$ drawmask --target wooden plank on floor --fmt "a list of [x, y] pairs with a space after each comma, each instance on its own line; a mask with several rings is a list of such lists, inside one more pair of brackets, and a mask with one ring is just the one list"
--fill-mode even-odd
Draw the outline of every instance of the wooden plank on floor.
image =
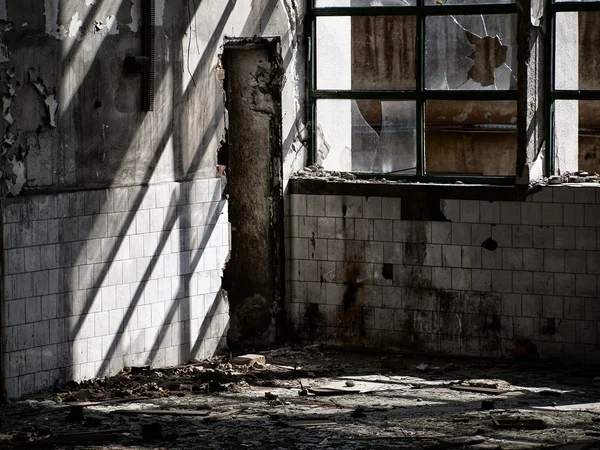
[[157, 409], [121, 409], [117, 410], [111, 411], [111, 414], [136, 415], [165, 415], [188, 416], [201, 416], [205, 417], [209, 415], [211, 411], [199, 410], [189, 410], [175, 409], [171, 410]]
[[493, 395], [497, 395], [502, 394], [508, 392], [508, 390], [502, 389], [489, 388], [473, 386], [455, 385], [450, 385], [449, 388], [453, 390], [466, 391], [470, 392], [488, 394]]

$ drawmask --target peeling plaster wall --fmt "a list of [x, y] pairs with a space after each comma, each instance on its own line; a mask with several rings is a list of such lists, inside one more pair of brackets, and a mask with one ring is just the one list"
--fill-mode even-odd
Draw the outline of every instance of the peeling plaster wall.
[[0, 92], [6, 99], [3, 103], [5, 119], [0, 129], [3, 136], [16, 136], [0, 167], [6, 180], [12, 169], [12, 155], [25, 166], [26, 181], [19, 192], [100, 188], [203, 178], [215, 174], [217, 148], [225, 133], [225, 116], [221, 81], [217, 77], [218, 59], [225, 36], [282, 36], [282, 57], [286, 68], [282, 112], [286, 177], [305, 164], [307, 135], [303, 122], [304, 80], [304, 59], [302, 18], [303, 2], [294, 0], [265, 0], [249, 3], [224, 0], [205, 2], [189, 0], [169, 5], [163, 0], [156, 1], [156, 87], [155, 110], [149, 113], [141, 112], [141, 76], [123, 74], [124, 57], [142, 55], [141, 1], [45, 0], [30, 7], [14, 2], [0, 2], [0, 20], [7, 19], [0, 44]]
[[[142, 55], [141, 0], [49, 0], [26, 3], [0, 0], [0, 94], [2, 98], [0, 177], [0, 197], [15, 196], [4, 200], [4, 264], [10, 277], [5, 277], [2, 314], [8, 319], [3, 337], [8, 344], [2, 359], [8, 397], [16, 397], [59, 382], [117, 372], [125, 363], [162, 365], [183, 362], [192, 355], [211, 356], [223, 342], [229, 318], [226, 296], [217, 302], [205, 302], [219, 292], [221, 274], [229, 249], [227, 207], [217, 175], [217, 151], [227, 132], [220, 58], [225, 37], [280, 36], [285, 76], [281, 117], [285, 178], [305, 165], [308, 135], [304, 123], [304, 59], [302, 15], [305, 8], [301, 0], [259, 0], [251, 2], [228, 0], [167, 2], [156, 0], [156, 88], [153, 112], [141, 112], [142, 77], [123, 73], [125, 57]], [[208, 220], [215, 209], [222, 213], [217, 231]], [[117, 326], [124, 313], [131, 326], [128, 330]], [[125, 186], [129, 200], [117, 204]], [[156, 291], [157, 279], [172, 278]], [[113, 303], [112, 287], [123, 295]], [[90, 198], [96, 199], [95, 206], [87, 206]]]

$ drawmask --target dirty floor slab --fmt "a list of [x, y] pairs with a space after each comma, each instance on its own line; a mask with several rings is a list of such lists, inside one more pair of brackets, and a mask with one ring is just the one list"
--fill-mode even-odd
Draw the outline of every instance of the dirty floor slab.
[[67, 385], [37, 396], [4, 405], [0, 412], [0, 448], [161, 449], [313, 449], [535, 449], [542, 448], [580, 450], [600, 449], [600, 370], [587, 367], [559, 366], [532, 360], [508, 361], [441, 359], [394, 354], [388, 355], [343, 352], [311, 346], [295, 348], [287, 347], [236, 360], [244, 364], [231, 364], [230, 355], [174, 368], [159, 369], [128, 367], [115, 377]]

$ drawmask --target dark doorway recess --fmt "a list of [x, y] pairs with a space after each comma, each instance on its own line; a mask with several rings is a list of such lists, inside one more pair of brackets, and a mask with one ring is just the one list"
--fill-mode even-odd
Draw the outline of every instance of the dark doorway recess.
[[271, 345], [280, 339], [282, 331], [284, 285], [282, 164], [281, 97], [283, 75], [279, 38], [231, 39], [226, 41], [223, 54], [226, 102], [229, 119], [226, 144], [222, 146], [219, 163], [226, 166], [229, 218], [231, 225], [231, 256], [226, 268], [224, 281], [230, 304], [230, 326], [228, 341], [230, 347], [240, 349], [258, 348]]

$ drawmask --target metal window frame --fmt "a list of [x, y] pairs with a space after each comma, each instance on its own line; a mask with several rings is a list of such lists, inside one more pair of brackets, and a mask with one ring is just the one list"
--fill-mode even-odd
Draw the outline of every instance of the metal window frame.
[[546, 106], [545, 116], [546, 142], [546, 165], [545, 169], [547, 174], [555, 174], [555, 157], [556, 155], [554, 145], [554, 104], [555, 100], [600, 100], [600, 90], [558, 90], [554, 88], [555, 84], [555, 72], [554, 68], [555, 56], [555, 30], [556, 14], [562, 12], [587, 12], [591, 11], [600, 12], [600, 0], [585, 2], [577, 2], [573, 1], [563, 2], [556, 2], [556, 0], [547, 0], [547, 4], [546, 15], [549, 27], [546, 34], [545, 51], [545, 72], [546, 90], [545, 88]]
[[[518, 100], [518, 89], [497, 91], [491, 90], [435, 90], [425, 89], [425, 20], [427, 16], [518, 14], [517, 3], [460, 5], [425, 5], [425, 0], [416, 0], [416, 6], [370, 7], [315, 7], [316, 0], [308, 1], [307, 21], [310, 31], [307, 48], [308, 57], [307, 72], [308, 123], [310, 124], [309, 161], [313, 165], [316, 161], [316, 104], [318, 99], [383, 99], [414, 100], [416, 104], [416, 144], [417, 162], [416, 175], [381, 174], [377, 173], [354, 173], [361, 178], [375, 178], [398, 179], [421, 182], [450, 182], [461, 181], [471, 183], [514, 185], [517, 176], [480, 176], [464, 174], [456, 175], [428, 175], [426, 170], [425, 129], [425, 101], [430, 100]], [[316, 18], [325, 16], [414, 16], [416, 20], [416, 90], [390, 91], [356, 90], [316, 90], [316, 69], [317, 65], [316, 44]]]

